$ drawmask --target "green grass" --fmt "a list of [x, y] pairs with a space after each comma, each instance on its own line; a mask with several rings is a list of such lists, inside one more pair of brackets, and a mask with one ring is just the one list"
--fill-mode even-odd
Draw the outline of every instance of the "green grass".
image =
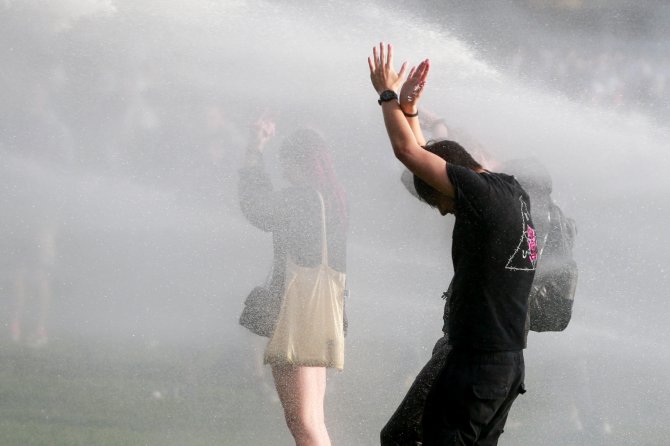
[[[2, 358], [0, 365], [0, 444], [4, 446], [21, 445], [235, 445], [245, 443], [257, 428], [254, 424], [266, 417], [275, 430], [283, 427], [279, 408], [267, 403], [257, 389], [257, 383], [246, 374], [232, 374], [224, 359], [226, 352], [218, 349], [192, 351], [185, 347], [148, 348], [132, 344], [72, 341], [53, 342], [48, 348], [32, 350], [16, 345], [5, 344], [1, 346]], [[259, 444], [274, 444], [272, 439], [258, 438]], [[238, 437], [246, 432], [246, 440]]]
[[[162, 344], [150, 347], [133, 341], [70, 338], [54, 340], [47, 348], [34, 350], [5, 341], [0, 348], [0, 446], [157, 445], [164, 446], [293, 445], [280, 406], [269, 387], [265, 390], [254, 373], [253, 359], [245, 346], [203, 345], [176, 345]], [[670, 414], [667, 407], [667, 386], [653, 382], [659, 371], [651, 369], [636, 371], [637, 382], [625, 373], [615, 374], [600, 383], [596, 376], [587, 389], [593, 396], [595, 416], [611, 424], [613, 433], [593, 441], [575, 429], [573, 408], [579, 405], [580, 392], [587, 390], [578, 386], [578, 374], [568, 367], [564, 381], [552, 382], [550, 364], [535, 364], [527, 370], [527, 392], [513, 407], [501, 446], [549, 444], [556, 446], [602, 445], [615, 446], [653, 446], [666, 444], [670, 431], [664, 422]], [[375, 346], [371, 340], [350, 339], [346, 372], [330, 374], [326, 398], [326, 418], [334, 445], [378, 445], [378, 432], [393, 411], [423, 359], [405, 348], [389, 349], [386, 340]]]

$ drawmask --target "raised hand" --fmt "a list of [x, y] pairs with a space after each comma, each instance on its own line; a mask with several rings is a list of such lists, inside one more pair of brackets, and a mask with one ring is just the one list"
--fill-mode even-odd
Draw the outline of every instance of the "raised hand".
[[402, 86], [400, 93], [399, 102], [402, 110], [407, 114], [412, 114], [416, 113], [419, 101], [421, 97], [427, 78], [430, 66], [430, 61], [427, 58], [416, 67], [412, 67], [410, 71], [407, 79]]
[[370, 70], [370, 76], [373, 86], [377, 93], [381, 93], [386, 90], [390, 90], [397, 91], [401, 84], [406, 70], [407, 63], [405, 61], [402, 65], [399, 74], [393, 69], [393, 48], [390, 43], [385, 48], [383, 43], [380, 43], [378, 48], [373, 46], [373, 53], [372, 57], [368, 57], [368, 62]]
[[265, 145], [275, 134], [276, 128], [276, 124], [273, 118], [266, 113], [265, 113], [255, 121], [251, 127], [251, 136], [250, 140], [254, 142], [252, 144], [256, 150], [262, 150]]
[[265, 111], [249, 128], [250, 133], [245, 156], [245, 167], [253, 167], [261, 164], [263, 151], [266, 144], [275, 134], [276, 127], [275, 120]]

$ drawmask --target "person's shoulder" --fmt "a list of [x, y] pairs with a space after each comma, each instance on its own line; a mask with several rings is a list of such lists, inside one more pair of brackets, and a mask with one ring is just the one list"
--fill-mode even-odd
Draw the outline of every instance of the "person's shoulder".
[[504, 181], [498, 173], [487, 171], [478, 171], [462, 166], [452, 164], [448, 164], [447, 170], [450, 179], [459, 192], [474, 197], [485, 197], [489, 195], [492, 189], [497, 189]]
[[460, 165], [455, 164], [447, 162], [446, 165], [447, 172], [450, 174], [455, 173], [472, 172], [472, 170]]
[[471, 179], [475, 179], [480, 178], [480, 173], [477, 172], [467, 167], [462, 166], [457, 164], [447, 163], [446, 168], [447, 174], [452, 181], [466, 180]]
[[539, 194], [549, 195], [552, 191], [552, 179], [550, 174], [546, 167], [537, 159], [532, 157], [528, 158], [523, 158], [508, 160], [501, 166], [501, 170], [515, 177], [522, 187], [530, 193], [534, 195]]
[[498, 172], [486, 170], [480, 173], [482, 176], [487, 179], [501, 181], [510, 183], [514, 181], [515, 177], [514, 176], [504, 172]]
[[486, 170], [485, 171], [476, 173], [488, 186], [494, 189], [499, 189], [512, 190], [516, 188], [516, 187], [520, 187], [518, 182], [514, 176], [503, 172], [497, 172]]
[[483, 181], [487, 186], [488, 196], [491, 200], [493, 207], [505, 206], [517, 203], [520, 198], [527, 203], [529, 202], [529, 195], [519, 182], [515, 176], [502, 172], [498, 172], [485, 171], [481, 175]]

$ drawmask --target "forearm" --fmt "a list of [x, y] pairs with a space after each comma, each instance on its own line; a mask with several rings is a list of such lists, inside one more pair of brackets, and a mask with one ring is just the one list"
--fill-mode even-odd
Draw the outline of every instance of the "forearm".
[[[402, 80], [407, 64], [403, 62], [399, 74], [393, 70], [393, 47], [389, 44], [385, 49], [383, 43], [379, 43], [379, 51], [373, 46], [373, 56], [368, 58], [368, 62], [372, 84], [375, 90], [380, 96], [379, 102], [382, 106], [382, 110], [388, 135], [396, 157], [414, 174], [423, 180], [439, 192], [451, 197], [455, 196], [454, 188], [445, 172], [446, 164], [445, 160], [429, 151], [424, 150], [418, 142], [424, 140], [423, 135], [419, 127], [418, 120], [414, 124], [410, 123], [397, 102], [398, 96], [391, 93], [397, 90]], [[408, 101], [404, 105], [415, 110], [423, 88], [425, 84], [430, 64], [429, 60], [425, 59], [416, 68], [412, 68], [407, 80], [402, 86], [400, 93], [401, 101]]]
[[410, 127], [413, 134], [418, 145], [422, 146], [422, 147], [426, 145], [426, 141], [422, 130], [418, 116], [408, 117], [406, 115], [406, 119]]
[[396, 157], [401, 162], [415, 175], [422, 179], [436, 190], [450, 197], [455, 197], [454, 188], [445, 172], [446, 166], [445, 160], [426, 150], [418, 144], [409, 124], [398, 104], [393, 101], [383, 103], [382, 108], [387, 132]]
[[[421, 149], [419, 140], [410, 121], [415, 121], [415, 127], [418, 128], [418, 119], [414, 118], [406, 118], [399, 105], [395, 100], [382, 103], [382, 109], [387, 133], [396, 157], [404, 163], [407, 158], [413, 151]], [[419, 134], [422, 140], [423, 136], [419, 127]]]
[[418, 112], [418, 107], [415, 102], [404, 101], [405, 98], [401, 97], [399, 104], [402, 112], [406, 120], [409, 125], [412, 132], [418, 145], [422, 146], [422, 147], [426, 145], [426, 141], [421, 127]]
[[260, 166], [262, 166], [263, 156], [263, 143], [256, 138], [252, 136], [249, 140], [245, 153], [244, 162], [244, 167], [249, 168]]
[[248, 165], [239, 171], [240, 175], [238, 189], [238, 196], [241, 209], [244, 216], [255, 226], [265, 231], [270, 231], [274, 226], [274, 217], [272, 200], [273, 190], [272, 184], [269, 178], [263, 169], [257, 166], [262, 164], [260, 162], [255, 165]]

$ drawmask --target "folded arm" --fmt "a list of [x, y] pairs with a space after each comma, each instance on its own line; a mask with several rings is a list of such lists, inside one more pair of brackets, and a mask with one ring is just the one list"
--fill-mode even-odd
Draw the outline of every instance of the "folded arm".
[[[424, 150], [417, 137], [417, 129], [421, 139], [424, 143], [418, 119], [410, 118], [415, 120], [415, 128], [410, 124], [397, 100], [382, 102], [382, 109], [387, 132], [395, 155], [408, 169], [439, 192], [451, 197], [455, 197], [455, 190], [446, 173], [446, 163], [443, 159], [432, 153]], [[401, 84], [406, 67], [406, 62], [402, 66], [400, 72], [396, 73], [393, 67], [393, 48], [390, 44], [385, 48], [380, 42], [379, 49], [373, 47], [373, 56], [368, 58], [371, 80], [374, 88], [380, 94], [384, 91], [389, 90], [396, 91]], [[425, 83], [429, 68], [429, 61], [425, 60], [420, 64], [421, 70], [412, 70], [412, 82], [416, 81]]]
[[263, 150], [268, 141], [275, 135], [275, 125], [274, 121], [265, 117], [260, 117], [250, 129], [250, 134], [244, 159], [244, 167], [239, 171], [240, 179], [238, 187], [238, 196], [241, 209], [247, 220], [257, 227], [265, 231], [272, 231], [276, 226], [277, 214], [277, 206], [272, 183], [265, 170], [263, 159]]

